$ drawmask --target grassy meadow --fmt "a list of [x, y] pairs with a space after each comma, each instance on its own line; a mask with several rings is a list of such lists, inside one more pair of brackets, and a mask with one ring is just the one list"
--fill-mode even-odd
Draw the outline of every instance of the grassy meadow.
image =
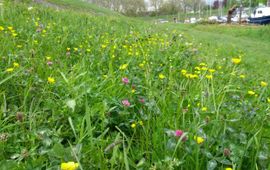
[[230, 26], [208, 25], [160, 24], [156, 25], [151, 22], [136, 18], [129, 18], [116, 13], [80, 2], [69, 0], [47, 0], [60, 8], [27, 2], [23, 3], [5, 0], [0, 7], [0, 129], [0, 170], [50, 170], [131, 169], [168, 170], [172, 169], [187, 170], [247, 170], [270, 170], [270, 109], [269, 70], [269, 26]]

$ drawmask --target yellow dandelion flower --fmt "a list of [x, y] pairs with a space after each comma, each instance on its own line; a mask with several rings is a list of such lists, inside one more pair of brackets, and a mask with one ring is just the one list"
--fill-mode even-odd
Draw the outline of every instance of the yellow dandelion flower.
[[204, 138], [198, 136], [194, 136], [194, 140], [198, 143], [196, 144], [202, 144], [204, 142]]
[[14, 68], [18, 68], [20, 66], [19, 63], [15, 62], [14, 61], [13, 66]]
[[108, 46], [104, 44], [101, 45], [102, 48], [106, 48]]
[[131, 92], [134, 93], [137, 91], [134, 89], [132, 89]]
[[55, 83], [55, 79], [52, 77], [48, 77], [47, 81], [48, 79], [48, 83], [53, 84]]
[[132, 123], [131, 126], [132, 128], [136, 128], [136, 123]]
[[14, 70], [14, 68], [8, 68], [7, 67], [6, 72], [13, 72]]
[[19, 34], [13, 33], [12, 36], [15, 37]]
[[70, 51], [70, 48], [69, 47], [65, 50]]
[[263, 87], [265, 87], [269, 84], [267, 82], [261, 81], [260, 85]]
[[8, 29], [8, 30], [12, 31], [10, 30], [13, 30], [13, 27], [11, 26], [7, 27]]
[[165, 77], [166, 76], [161, 73], [159, 75], [160, 80], [161, 79], [164, 79]]
[[139, 67], [143, 68], [144, 67], [144, 63], [140, 63], [139, 66]]
[[91, 52], [91, 49], [86, 49], [87, 52]]
[[267, 102], [270, 103], [270, 98], [267, 98]]
[[79, 164], [74, 162], [68, 162], [66, 163], [61, 163], [61, 170], [76, 170], [79, 166]]
[[124, 64], [120, 66], [119, 69], [121, 70], [125, 70], [128, 66], [128, 64]]
[[248, 93], [250, 95], [254, 95], [257, 94], [253, 91], [249, 90]]
[[232, 60], [231, 60], [233, 64], [239, 64], [241, 62], [241, 58], [232, 58]]
[[78, 52], [78, 48], [74, 48], [75, 53], [77, 50]]
[[47, 60], [51, 60], [51, 57], [49, 56], [46, 57]]
[[144, 125], [142, 120], [141, 119], [138, 123], [142, 126]]
[[3, 31], [4, 29], [4, 27], [0, 26], [0, 31]]

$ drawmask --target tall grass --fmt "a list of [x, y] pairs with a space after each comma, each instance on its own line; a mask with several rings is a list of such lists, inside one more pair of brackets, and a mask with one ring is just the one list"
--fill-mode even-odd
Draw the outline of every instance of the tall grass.
[[269, 114], [270, 92], [266, 81], [254, 73], [248, 72], [245, 66], [245, 56], [234, 49], [229, 57], [207, 60], [202, 52], [207, 50], [207, 46], [198, 44], [174, 28], [162, 29], [143, 22], [115, 16], [96, 16], [69, 10], [58, 11], [33, 4], [33, 8], [29, 8], [29, 4], [15, 3], [7, 1], [4, 5], [4, 15], [0, 22], [3, 29], [0, 33], [0, 54], [1, 58], [0, 101], [0, 169], [59, 169], [62, 163], [71, 161], [79, 164], [79, 169], [221, 169], [229, 168], [236, 169], [269, 169]]

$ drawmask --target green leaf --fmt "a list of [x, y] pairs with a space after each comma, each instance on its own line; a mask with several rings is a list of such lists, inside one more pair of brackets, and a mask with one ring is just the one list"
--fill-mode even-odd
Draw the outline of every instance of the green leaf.
[[210, 160], [209, 162], [208, 160], [207, 169], [208, 170], [214, 170], [217, 166], [217, 164], [216, 160]]

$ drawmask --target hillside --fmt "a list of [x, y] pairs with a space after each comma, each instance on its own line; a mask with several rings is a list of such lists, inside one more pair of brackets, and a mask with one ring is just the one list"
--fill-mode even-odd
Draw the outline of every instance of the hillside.
[[37, 3], [6, 1], [1, 7], [0, 30], [0, 78], [0, 169], [7, 170], [40, 169], [82, 170], [95, 169], [212, 169], [270, 169], [269, 116], [270, 98], [268, 64], [268, 33], [269, 27], [261, 27], [241, 29], [237, 27], [228, 27], [193, 25], [180, 25], [172, 24], [156, 25], [137, 18], [129, 18], [108, 10], [76, 0], [48, 0]]

